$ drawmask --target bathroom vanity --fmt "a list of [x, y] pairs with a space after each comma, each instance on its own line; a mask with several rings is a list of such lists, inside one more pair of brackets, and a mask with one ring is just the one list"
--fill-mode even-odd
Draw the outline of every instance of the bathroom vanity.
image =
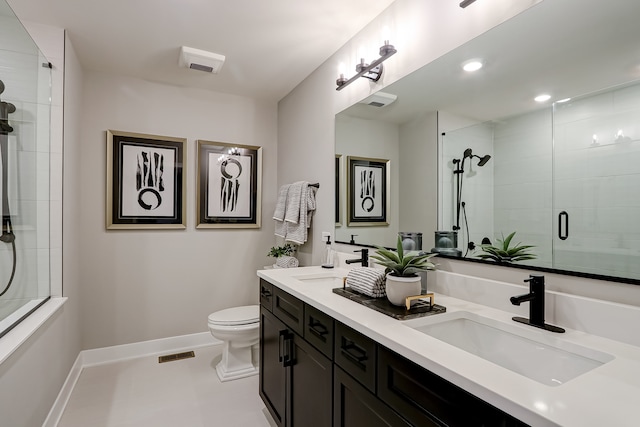
[[[331, 290], [341, 286], [346, 270], [327, 271], [318, 267], [259, 271], [261, 308], [260, 395], [279, 426], [285, 426], [521, 426], [526, 425], [545, 426], [636, 425], [635, 409], [640, 401], [640, 349], [634, 346], [568, 329], [563, 336], [512, 322], [512, 313], [436, 293], [436, 302], [448, 308], [446, 313], [407, 321], [400, 321], [336, 294]], [[499, 346], [501, 338], [509, 337], [508, 348], [521, 351], [521, 355], [501, 351], [498, 355], [482, 353], [483, 349], [464, 348], [476, 335], [491, 347]], [[544, 359], [542, 369], [535, 364]]]

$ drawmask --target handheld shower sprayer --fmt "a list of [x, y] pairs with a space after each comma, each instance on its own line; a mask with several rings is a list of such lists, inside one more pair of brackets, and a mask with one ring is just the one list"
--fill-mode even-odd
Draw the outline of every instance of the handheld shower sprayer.
[[[9, 289], [14, 279], [16, 268], [16, 255], [15, 234], [14, 236], [9, 206], [8, 197], [8, 134], [13, 132], [13, 127], [8, 123], [9, 114], [16, 112], [16, 108], [13, 104], [6, 102], [0, 100], [0, 150], [2, 174], [2, 196], [1, 205], [2, 229], [0, 237], [0, 241], [11, 245], [13, 254], [13, 265], [10, 277], [4, 289], [0, 292], [0, 296], [4, 295]], [[4, 83], [0, 80], [0, 95], [4, 92], [5, 87]]]
[[[489, 161], [491, 157], [489, 154], [482, 156], [474, 155], [471, 148], [466, 148], [461, 159], [453, 159], [453, 164], [455, 165], [455, 169], [453, 172], [456, 178], [456, 222], [452, 229], [455, 231], [461, 230], [460, 223], [460, 214], [462, 210], [464, 213], [464, 217], [467, 230], [467, 239], [469, 235], [468, 224], [466, 217], [465, 202], [462, 201], [462, 188], [464, 173], [464, 164], [466, 159], [478, 158], [479, 160], [477, 165], [480, 167], [484, 166]], [[469, 242], [466, 250], [475, 248], [474, 242]]]

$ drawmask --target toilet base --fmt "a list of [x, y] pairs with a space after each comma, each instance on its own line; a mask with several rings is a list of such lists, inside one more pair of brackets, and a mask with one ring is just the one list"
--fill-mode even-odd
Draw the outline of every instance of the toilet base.
[[227, 371], [220, 361], [216, 366], [216, 372], [221, 382], [229, 381], [248, 377], [259, 374], [259, 370], [257, 367], [253, 366], [242, 369], [236, 369], [232, 371]]
[[222, 359], [216, 366], [216, 372], [221, 382], [224, 382], [247, 377], [257, 375], [259, 371], [258, 367], [253, 362], [252, 345], [239, 347], [231, 345], [225, 341], [222, 355]]

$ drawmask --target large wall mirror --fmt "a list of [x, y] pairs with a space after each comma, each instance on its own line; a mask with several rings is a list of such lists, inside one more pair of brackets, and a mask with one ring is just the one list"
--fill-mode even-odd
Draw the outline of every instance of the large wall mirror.
[[[500, 262], [640, 284], [640, 77], [640, 27], [635, 21], [640, 14], [640, 3], [633, 1], [566, 0], [544, 1], [429, 64], [336, 116], [336, 165], [339, 169], [337, 190], [336, 241], [368, 245], [395, 246], [398, 233], [422, 233], [422, 249], [428, 251], [439, 245], [448, 256], [479, 260], [489, 254], [481, 244], [497, 246], [514, 231], [511, 247], [518, 243], [533, 246], [524, 252], [534, 255], [517, 261], [500, 258]], [[385, 193], [389, 206], [384, 223], [356, 223], [348, 208], [360, 194], [346, 189], [362, 183], [367, 172], [349, 175], [350, 158], [368, 158], [388, 165]], [[464, 72], [461, 65], [472, 59], [480, 59], [484, 66], [475, 73]], [[535, 102], [535, 96], [545, 93], [552, 97], [546, 102]]]

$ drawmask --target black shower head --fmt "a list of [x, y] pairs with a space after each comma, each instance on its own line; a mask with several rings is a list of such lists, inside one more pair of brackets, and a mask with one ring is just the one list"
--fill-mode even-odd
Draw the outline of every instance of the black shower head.
[[476, 156], [474, 157], [478, 157], [480, 159], [478, 165], [478, 166], [482, 167], [483, 166], [490, 160], [491, 156], [490, 155], [486, 155], [482, 157]]

